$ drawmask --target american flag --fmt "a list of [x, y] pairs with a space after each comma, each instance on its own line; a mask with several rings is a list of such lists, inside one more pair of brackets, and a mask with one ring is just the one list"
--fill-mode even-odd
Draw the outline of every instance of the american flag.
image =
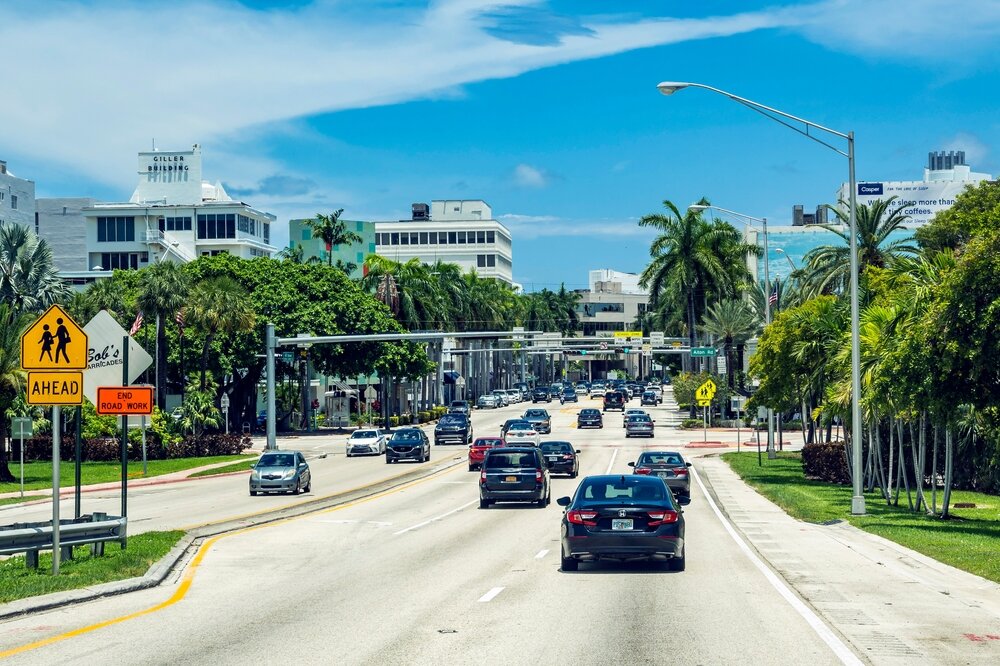
[[778, 295], [777, 288], [775, 288], [775, 290], [770, 294], [769, 299], [769, 303], [772, 305], [776, 304], [778, 300]]
[[184, 323], [185, 323], [184, 316], [184, 312], [183, 308], [180, 308], [175, 315], [175, 321], [177, 324], [180, 334], [183, 335]]
[[130, 329], [129, 334], [131, 336], [135, 335], [141, 327], [143, 323], [143, 315], [141, 311], [139, 311], [136, 316], [135, 320]]

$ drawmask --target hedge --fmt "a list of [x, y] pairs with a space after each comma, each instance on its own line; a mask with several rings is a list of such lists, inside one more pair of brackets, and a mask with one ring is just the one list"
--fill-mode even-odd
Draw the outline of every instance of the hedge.
[[[163, 446], [158, 436], [150, 431], [147, 437], [147, 459], [152, 460], [171, 458], [236, 455], [252, 445], [250, 437], [240, 434], [226, 434], [222, 433], [204, 434], [198, 438], [188, 436], [176, 442]], [[91, 438], [82, 440], [81, 446], [82, 460], [87, 461], [103, 462], [119, 460], [121, 455], [120, 438]], [[25, 460], [36, 461], [50, 460], [52, 456], [52, 445], [51, 436], [40, 436], [24, 440]], [[61, 438], [60, 455], [63, 460], [71, 460], [75, 458], [75, 439], [72, 435]], [[132, 460], [142, 460], [141, 441], [129, 441], [128, 458]], [[20, 454], [20, 440], [14, 440], [12, 450], [12, 458], [17, 459]]]
[[851, 479], [845, 449], [843, 443], [816, 443], [804, 446], [801, 453], [804, 473], [808, 477], [839, 484], [851, 484]]

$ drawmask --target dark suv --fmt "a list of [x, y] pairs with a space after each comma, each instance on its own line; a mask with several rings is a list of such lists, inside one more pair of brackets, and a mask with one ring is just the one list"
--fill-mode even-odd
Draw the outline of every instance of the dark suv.
[[468, 400], [453, 400], [449, 408], [449, 413], [465, 414], [467, 415], [471, 413], [471, 406]]
[[472, 442], [473, 438], [473, 430], [471, 422], [467, 415], [458, 413], [448, 413], [441, 417], [434, 431], [434, 440], [436, 445], [447, 443], [468, 444]]
[[532, 389], [531, 398], [533, 403], [538, 402], [551, 402], [552, 397], [551, 396], [548, 388], [546, 387]]
[[540, 450], [534, 447], [505, 447], [488, 450], [485, 456], [480, 477], [480, 508], [484, 509], [498, 501], [524, 501], [536, 503], [540, 508], [548, 505], [551, 499], [550, 484], [550, 474], [547, 463]]
[[402, 460], [413, 460], [417, 462], [425, 462], [430, 460], [430, 441], [424, 432], [417, 428], [402, 428], [394, 431], [392, 436], [386, 444], [386, 463], [388, 464]]
[[606, 411], [616, 409], [624, 412], [625, 406], [625, 399], [624, 394], [620, 391], [609, 391], [605, 393], [602, 411]]

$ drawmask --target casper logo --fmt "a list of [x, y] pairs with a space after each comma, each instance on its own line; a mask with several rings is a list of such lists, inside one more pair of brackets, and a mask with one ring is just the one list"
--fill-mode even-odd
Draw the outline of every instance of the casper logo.
[[870, 196], [875, 195], [879, 196], [883, 195], [883, 183], [858, 183], [858, 194]]

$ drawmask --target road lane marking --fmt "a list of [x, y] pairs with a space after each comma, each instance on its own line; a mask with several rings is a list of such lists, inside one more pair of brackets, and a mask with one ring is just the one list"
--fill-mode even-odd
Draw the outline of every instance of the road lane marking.
[[0, 652], [0, 659], [12, 656], [83, 635], [111, 626], [154, 613], [169, 607], [184, 599], [191, 588], [198, 568], [213, 545], [223, 538], [239, 535], [265, 528], [275, 526], [321, 514], [335, 512], [386, 497], [429, 481], [440, 475], [450, 473], [461, 468], [457, 466], [433, 472], [427, 476], [378, 493], [336, 506], [321, 510], [248, 527], [214, 536], [204, 541], [195, 554], [174, 594], [164, 601], [143, 610], [76, 629]]
[[861, 666], [863, 662], [858, 659], [850, 648], [804, 603], [777, 576], [753, 551], [720, 510], [702, 481], [696, 469], [692, 466], [691, 471], [709, 505], [727, 532], [750, 561], [757, 567], [772, 586], [807, 623], [828, 646], [843, 664], [853, 666]]
[[397, 536], [422, 527], [452, 515], [476, 503], [479, 500], [473, 500], [445, 513], [394, 533], [393, 536]]
[[615, 462], [619, 448], [614, 448], [611, 459], [606, 470], [605, 474], [610, 474]]
[[506, 588], [502, 587], [495, 587], [478, 599], [478, 602], [482, 603], [489, 602], [502, 592]]
[[541, 559], [543, 558], [550, 552], [549, 549], [542, 549], [537, 555], [536, 553], [535, 559]]

